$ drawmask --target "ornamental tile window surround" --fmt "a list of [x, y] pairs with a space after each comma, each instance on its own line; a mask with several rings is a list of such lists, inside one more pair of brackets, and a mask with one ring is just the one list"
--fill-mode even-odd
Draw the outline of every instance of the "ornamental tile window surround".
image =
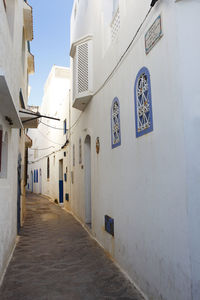
[[143, 67], [138, 73], [136, 78], [134, 90], [135, 104], [135, 114], [136, 134], [136, 138], [137, 138], [152, 131], [153, 131], [153, 121], [152, 108], [151, 87], [150, 74], [147, 68]]
[[120, 103], [118, 98], [116, 97], [115, 97], [112, 103], [111, 112], [111, 136], [112, 148], [115, 148], [121, 145], [121, 135], [120, 118]]

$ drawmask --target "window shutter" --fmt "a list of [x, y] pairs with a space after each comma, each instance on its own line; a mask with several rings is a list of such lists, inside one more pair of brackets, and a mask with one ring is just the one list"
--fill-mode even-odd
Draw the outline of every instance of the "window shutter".
[[84, 92], [88, 91], [89, 74], [88, 69], [88, 42], [85, 42], [77, 47], [77, 58], [78, 62], [77, 67], [78, 83], [77, 81], [78, 94]]
[[92, 38], [88, 37], [78, 43], [77, 41], [77, 44], [74, 49], [73, 56], [73, 107], [78, 108], [76, 109], [84, 110], [85, 107], [92, 97], [93, 93], [93, 45]]
[[0, 173], [1, 171], [1, 166], [2, 152], [2, 130], [0, 130]]

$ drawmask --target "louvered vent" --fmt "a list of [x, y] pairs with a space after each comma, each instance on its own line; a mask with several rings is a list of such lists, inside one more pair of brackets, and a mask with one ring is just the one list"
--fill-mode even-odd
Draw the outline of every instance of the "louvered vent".
[[73, 60], [73, 107], [82, 110], [84, 110], [86, 106], [91, 99], [93, 94], [93, 48], [92, 37], [88, 36], [78, 41], [72, 46], [70, 54], [72, 56]]
[[80, 93], [88, 91], [89, 72], [88, 71], [88, 44], [87, 42], [82, 44], [77, 47], [77, 52], [78, 58], [77, 56], [78, 64], [77, 68], [78, 74], [78, 84], [77, 89], [78, 87], [78, 93]]
[[77, 71], [77, 63], [76, 61], [77, 53], [76, 51], [74, 56], [73, 63], [73, 96], [74, 100], [76, 98], [77, 90], [76, 91], [77, 83], [77, 79], [76, 75]]

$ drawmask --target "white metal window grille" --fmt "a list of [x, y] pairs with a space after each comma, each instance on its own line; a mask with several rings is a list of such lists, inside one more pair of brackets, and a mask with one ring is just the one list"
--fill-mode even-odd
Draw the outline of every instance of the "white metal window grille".
[[116, 147], [121, 145], [121, 137], [120, 120], [120, 104], [118, 98], [116, 98], [118, 97], [114, 98], [111, 109], [111, 134], [112, 144], [112, 148], [116, 148]]
[[136, 130], [136, 137], [138, 137], [149, 132], [153, 130], [153, 125], [152, 108], [151, 91], [150, 74], [147, 68], [143, 67], [138, 73], [135, 84], [135, 98]]
[[120, 27], [120, 15], [119, 8], [118, 8], [113, 18], [111, 25], [111, 35], [112, 41], [115, 39], [118, 34]]
[[80, 93], [88, 91], [88, 80], [89, 82], [88, 74], [89, 76], [88, 67], [88, 43], [86, 42], [77, 47], [77, 63], [78, 61], [77, 67], [77, 71], [78, 89], [78, 93]]

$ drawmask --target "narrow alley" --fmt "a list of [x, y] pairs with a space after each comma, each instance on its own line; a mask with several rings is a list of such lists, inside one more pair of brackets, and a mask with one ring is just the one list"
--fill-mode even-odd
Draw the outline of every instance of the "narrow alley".
[[32, 300], [36, 299], [41, 300], [68, 299], [66, 300], [113, 299], [131, 299], [138, 300], [143, 299], [131, 284], [118, 269], [97, 244], [71, 215], [45, 198], [34, 194], [27, 194], [27, 214], [24, 225], [20, 233], [20, 238], [4, 279], [0, 292], [0, 300]]

